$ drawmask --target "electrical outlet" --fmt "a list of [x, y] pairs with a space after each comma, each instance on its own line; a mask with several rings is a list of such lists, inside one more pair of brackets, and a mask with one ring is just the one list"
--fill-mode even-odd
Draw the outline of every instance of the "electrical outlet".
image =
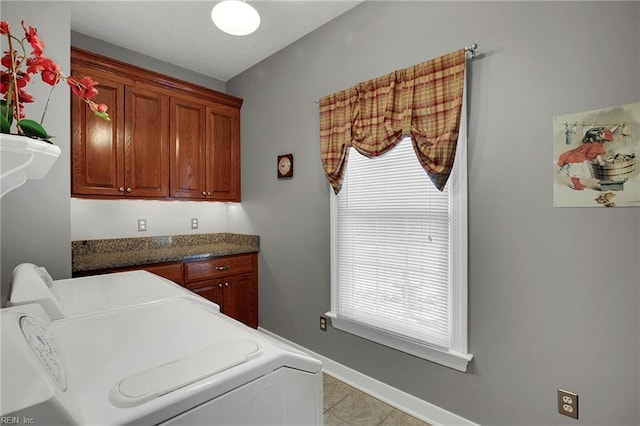
[[198, 229], [198, 218], [191, 218], [191, 229]]
[[578, 394], [566, 390], [558, 389], [557, 393], [558, 409], [559, 413], [573, 418], [578, 420]]
[[138, 230], [139, 232], [143, 232], [147, 230], [147, 224], [146, 219], [138, 219]]
[[321, 330], [326, 332], [327, 330], [327, 318], [322, 316], [320, 318], [320, 328]]

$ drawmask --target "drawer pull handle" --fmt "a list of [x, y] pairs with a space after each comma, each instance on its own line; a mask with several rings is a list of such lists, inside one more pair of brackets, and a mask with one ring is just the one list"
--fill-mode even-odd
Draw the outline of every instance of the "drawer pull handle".
[[191, 290], [193, 291], [197, 293], [198, 293], [211, 290], [215, 290], [215, 286], [207, 286], [205, 287], [198, 288]]
[[216, 270], [221, 271], [227, 270], [231, 267], [229, 265], [226, 265], [222, 266], [218, 266], [217, 265]]

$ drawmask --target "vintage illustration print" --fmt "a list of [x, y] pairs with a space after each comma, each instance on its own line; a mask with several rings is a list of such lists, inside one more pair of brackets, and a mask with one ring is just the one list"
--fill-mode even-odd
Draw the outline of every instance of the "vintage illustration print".
[[553, 117], [554, 187], [554, 207], [640, 207], [640, 103], [631, 104]]

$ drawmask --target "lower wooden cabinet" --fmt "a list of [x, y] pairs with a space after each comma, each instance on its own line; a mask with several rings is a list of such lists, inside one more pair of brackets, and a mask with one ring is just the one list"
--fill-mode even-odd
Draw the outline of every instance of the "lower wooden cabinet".
[[254, 328], [258, 327], [258, 276], [257, 253], [251, 253], [218, 257], [210, 259], [194, 261], [147, 265], [139, 265], [131, 267], [85, 272], [73, 275], [78, 276], [134, 270], [145, 270], [173, 281], [201, 296], [219, 305], [222, 313]]
[[200, 261], [188, 262], [184, 263], [184, 271], [185, 287], [220, 306], [221, 312], [254, 328], [258, 327], [258, 306], [257, 253], [219, 257]]
[[232, 275], [212, 280], [208, 280], [185, 284], [186, 288], [219, 305], [222, 313], [223, 313], [256, 329], [258, 324], [257, 309], [257, 295], [255, 281], [251, 274], [243, 274], [241, 275]]

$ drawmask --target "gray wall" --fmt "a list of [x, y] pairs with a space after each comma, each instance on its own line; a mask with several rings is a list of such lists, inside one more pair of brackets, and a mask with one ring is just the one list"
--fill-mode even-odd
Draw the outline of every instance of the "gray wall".
[[[549, 425], [554, 424], [639, 425], [639, 353], [640, 209], [552, 208], [552, 116], [640, 101], [640, 2], [388, 2], [368, 1], [226, 83], [228, 92], [245, 99], [242, 115], [243, 210], [229, 216], [229, 227], [260, 234], [260, 326], [354, 369], [483, 425]], [[468, 373], [462, 373], [389, 349], [333, 329], [321, 333], [317, 317], [330, 309], [329, 190], [319, 163], [317, 98], [368, 79], [453, 51], [473, 42], [478, 42], [480, 55], [471, 65], [469, 146], [469, 346], [475, 357]], [[580, 421], [556, 414], [555, 390], [561, 386], [580, 394]], [[276, 155], [292, 152], [295, 158], [293, 180], [276, 180]]]
[[[62, 149], [62, 154], [44, 179], [31, 181], [4, 196], [1, 201], [1, 262], [2, 270], [1, 281], [3, 307], [14, 266], [23, 262], [32, 262], [45, 266], [56, 279], [67, 278], [71, 275], [69, 183], [70, 169], [70, 133], [69, 90], [65, 83], [61, 83], [54, 91], [44, 124], [49, 134], [55, 135], [54, 143]], [[37, 28], [38, 34], [45, 44], [44, 55], [56, 61], [65, 73], [69, 73], [69, 30], [59, 30], [69, 28], [70, 17], [68, 5], [43, 2], [10, 2], [2, 1], [1, 8], [2, 19], [7, 21], [16, 35], [20, 36], [22, 31], [20, 23], [24, 18], [26, 24]], [[39, 77], [34, 77], [26, 90], [36, 98], [35, 107], [28, 106], [30, 118], [39, 119], [50, 88], [42, 82]], [[6, 38], [2, 36], [2, 51], [6, 50]]]

